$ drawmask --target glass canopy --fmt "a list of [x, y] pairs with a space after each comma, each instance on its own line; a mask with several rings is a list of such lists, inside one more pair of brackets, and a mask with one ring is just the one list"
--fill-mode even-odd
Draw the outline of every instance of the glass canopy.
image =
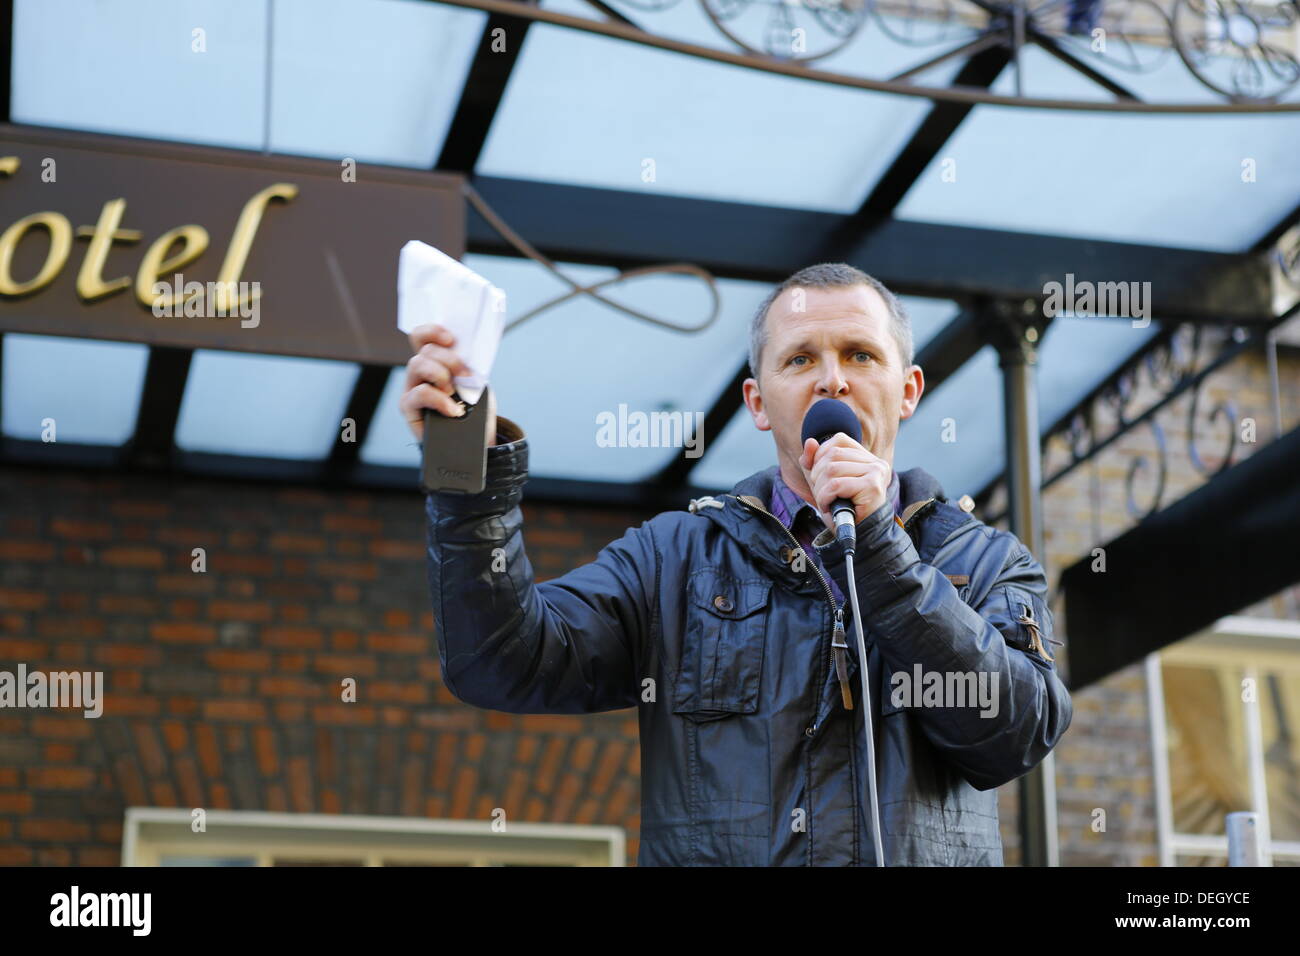
[[[416, 0], [15, 0], [11, 122], [432, 170], [452, 136], [488, 18], [482, 11]], [[531, 25], [479, 145], [471, 175], [841, 215], [857, 213], [939, 109], [927, 99], [844, 88], [705, 60], [543, 23]], [[974, 105], [922, 161], [891, 212], [894, 220], [1228, 253], [1248, 251], [1300, 204], [1300, 115], [1135, 115]], [[739, 274], [716, 279], [722, 305], [716, 322], [696, 335], [653, 326], [579, 296], [508, 331], [493, 373], [501, 413], [519, 422], [530, 437], [532, 474], [541, 477], [625, 484], [655, 478], [681, 448], [599, 446], [601, 415], [679, 412], [691, 426], [713, 407], [746, 359], [748, 321], [772, 283]], [[329, 456], [361, 369], [349, 363], [202, 351], [193, 356], [174, 435], [179, 448], [218, 454], [319, 461]], [[149, 352], [143, 346], [6, 333], [3, 340], [3, 434], [39, 441], [45, 419], [57, 420], [59, 441], [121, 446], [133, 435]], [[899, 433], [897, 466], [925, 466], [955, 495], [980, 491], [1003, 467], [1001, 384], [994, 354], [987, 346], [928, 393]], [[1109, 319], [1060, 318], [1044, 334], [1039, 381], [1041, 425], [1048, 427], [1159, 331]], [[774, 461], [770, 435], [757, 432], [742, 405], [689, 474], [690, 484], [723, 489]], [[698, 279], [660, 274], [608, 287], [609, 297], [685, 327], [700, 323], [710, 311], [708, 288]], [[936, 50], [892, 42], [874, 25], [815, 66], [848, 75], [888, 77], [924, 64]], [[419, 456], [397, 407], [406, 369], [392, 368], [359, 454], [362, 463], [413, 469]], [[507, 291], [512, 318], [568, 289], [530, 259], [470, 253], [464, 262]], [[1026, 96], [1107, 99], [1112, 94], [1033, 46], [1020, 53]], [[721, 49], [728, 47], [694, 2], [681, 2], [658, 12], [613, 4], [651, 33]], [[1207, 103], [1215, 98], [1171, 55], [1150, 73], [1107, 75], [1144, 98]], [[908, 298], [918, 351], [959, 314], [956, 300]], [[545, 0], [543, 8], [602, 22], [606, 16], [586, 0]], [[964, 60], [959, 56], [917, 73], [918, 83], [950, 85]], [[612, 278], [614, 268], [561, 262], [564, 273], [582, 284]], [[1017, 68], [1010, 63], [991, 81], [994, 94], [1014, 92]], [[946, 418], [955, 421], [957, 441], [940, 440]], [[66, 382], [69, 367], [80, 368], [75, 391]], [[681, 258], [666, 244], [661, 262]], [[1062, 275], [1081, 263], [1060, 261]]]

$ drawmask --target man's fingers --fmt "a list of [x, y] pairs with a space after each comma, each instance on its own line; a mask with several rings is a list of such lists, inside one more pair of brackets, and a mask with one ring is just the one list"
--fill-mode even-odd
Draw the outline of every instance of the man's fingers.
[[427, 383], [422, 383], [405, 393], [400, 401], [399, 405], [408, 424], [417, 437], [422, 437], [423, 429], [423, 409], [428, 408], [448, 417], [463, 417], [464, 411], [459, 402]]
[[428, 323], [416, 327], [408, 333], [408, 337], [412, 352], [418, 353], [425, 344], [434, 344], [446, 347], [452, 347], [455, 343], [455, 339], [451, 332], [441, 325], [434, 323]]
[[471, 370], [455, 353], [448, 349], [429, 344], [422, 347], [420, 351], [408, 361], [405, 388], [408, 390], [423, 382], [427, 382], [448, 392], [452, 391], [452, 377], [471, 374]]

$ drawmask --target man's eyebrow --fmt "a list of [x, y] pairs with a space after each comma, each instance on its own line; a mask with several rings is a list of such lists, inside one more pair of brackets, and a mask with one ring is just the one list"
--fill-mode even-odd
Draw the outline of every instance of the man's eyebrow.
[[[841, 347], [843, 351], [864, 349], [877, 352], [881, 351], [883, 347], [880, 343], [869, 337], [863, 337], [859, 334], [846, 341]], [[783, 358], [787, 358], [801, 352], [816, 350], [810, 340], [805, 339], [784, 348], [777, 353]]]

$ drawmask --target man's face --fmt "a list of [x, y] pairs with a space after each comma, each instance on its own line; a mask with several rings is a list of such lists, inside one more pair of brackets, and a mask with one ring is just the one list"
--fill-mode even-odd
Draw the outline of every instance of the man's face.
[[804, 415], [814, 403], [826, 397], [843, 400], [856, 414], [862, 429], [861, 445], [873, 454], [893, 464], [895, 442], [900, 421], [912, 416], [925, 385], [920, 366], [904, 366], [891, 330], [887, 305], [876, 291], [864, 285], [826, 289], [788, 288], [773, 303], [766, 318], [767, 338], [760, 361], [759, 378], [744, 381], [744, 399], [758, 429], [773, 431], [783, 479], [795, 490], [806, 491], [799, 462], [802, 449], [801, 432]]

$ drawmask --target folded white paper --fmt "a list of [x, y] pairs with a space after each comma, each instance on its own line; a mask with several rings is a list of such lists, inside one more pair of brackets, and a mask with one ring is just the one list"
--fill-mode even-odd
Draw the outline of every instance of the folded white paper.
[[436, 323], [448, 329], [456, 339], [453, 349], [472, 371], [470, 376], [457, 376], [454, 380], [457, 392], [467, 403], [476, 404], [488, 379], [504, 329], [506, 310], [505, 293], [455, 259], [419, 240], [410, 240], [400, 250], [398, 276], [398, 329], [408, 333], [421, 324]]

